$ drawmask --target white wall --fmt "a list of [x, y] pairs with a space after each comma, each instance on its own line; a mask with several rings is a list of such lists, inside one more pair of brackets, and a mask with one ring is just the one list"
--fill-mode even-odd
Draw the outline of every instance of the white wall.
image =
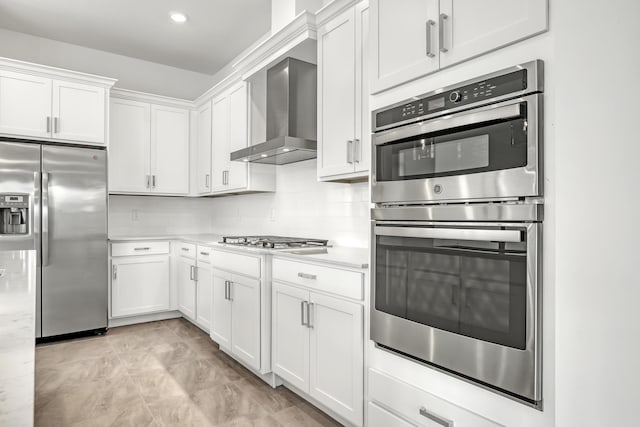
[[147, 61], [93, 49], [7, 30], [0, 28], [0, 56], [109, 77], [118, 79], [117, 87], [162, 95], [193, 100], [212, 86], [214, 81], [212, 76]]
[[311, 160], [276, 167], [277, 193], [271, 193], [242, 195], [212, 199], [213, 231], [223, 234], [271, 234], [302, 237], [312, 237], [328, 239], [338, 245], [367, 247], [369, 230], [369, 201], [368, 183], [345, 184], [339, 183], [321, 183], [316, 180], [316, 160]]
[[[211, 215], [211, 199], [176, 197], [128, 196], [121, 196], [111, 195], [109, 199], [109, 236], [139, 236], [208, 233], [213, 231], [213, 219]], [[137, 210], [138, 220], [133, 220], [132, 210]]]
[[637, 53], [640, 37], [640, 3], [635, 0], [612, 0], [605, 3], [561, 0], [555, 1], [558, 25], [556, 31], [557, 63], [554, 71], [557, 85], [555, 150], [557, 175], [557, 230], [556, 234], [557, 274], [555, 286], [557, 297], [557, 426], [631, 426], [640, 424], [637, 407], [640, 396], [640, 310], [639, 229], [640, 141], [637, 122], [640, 116], [640, 87], [638, 83], [640, 59]]

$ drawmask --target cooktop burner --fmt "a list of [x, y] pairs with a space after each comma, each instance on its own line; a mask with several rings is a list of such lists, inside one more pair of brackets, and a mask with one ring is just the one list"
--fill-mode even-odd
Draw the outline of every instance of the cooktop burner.
[[270, 249], [282, 249], [308, 247], [322, 247], [327, 246], [328, 240], [316, 239], [275, 236], [225, 236], [221, 243], [243, 246], [267, 248]]

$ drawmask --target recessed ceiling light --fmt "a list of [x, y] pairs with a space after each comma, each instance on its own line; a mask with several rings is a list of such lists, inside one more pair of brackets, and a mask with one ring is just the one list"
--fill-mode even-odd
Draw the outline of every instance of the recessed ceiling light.
[[174, 12], [170, 12], [170, 17], [174, 22], [179, 23], [183, 23], [187, 21], [187, 17], [184, 13], [175, 11]]

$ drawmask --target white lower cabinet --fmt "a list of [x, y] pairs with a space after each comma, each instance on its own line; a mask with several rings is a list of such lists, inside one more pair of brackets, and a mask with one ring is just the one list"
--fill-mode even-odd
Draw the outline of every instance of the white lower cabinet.
[[261, 345], [260, 292], [260, 280], [214, 269], [213, 274], [213, 323], [210, 336], [222, 347], [228, 350], [236, 357], [252, 368], [260, 371], [261, 365]]
[[370, 426], [404, 426], [413, 425], [435, 427], [445, 426], [466, 427], [500, 427], [501, 425], [478, 414], [472, 412], [412, 385], [399, 380], [383, 372], [373, 369], [368, 370], [368, 388], [370, 401], [368, 405], [368, 422]]
[[126, 243], [111, 243], [111, 318], [134, 316], [170, 310], [170, 268], [169, 245], [165, 242], [136, 242]]
[[210, 265], [205, 264], [198, 262], [196, 278], [196, 323], [207, 331], [211, 331], [213, 295], [213, 270]]
[[195, 260], [183, 257], [179, 257], [177, 263], [178, 283], [178, 308], [181, 313], [192, 320], [195, 320], [196, 316], [196, 292], [195, 269]]
[[363, 308], [361, 304], [326, 295], [278, 282], [274, 282], [272, 289], [273, 371], [282, 378], [347, 420], [357, 425], [362, 425], [363, 413]]

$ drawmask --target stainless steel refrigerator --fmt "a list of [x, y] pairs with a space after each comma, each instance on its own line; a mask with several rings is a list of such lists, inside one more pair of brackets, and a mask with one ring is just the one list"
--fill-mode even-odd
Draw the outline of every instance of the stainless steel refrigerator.
[[104, 331], [107, 326], [108, 279], [107, 230], [107, 193], [106, 150], [100, 149], [16, 142], [0, 139], [0, 243], [0, 249], [36, 249], [38, 261], [36, 336], [42, 338], [87, 331]]

